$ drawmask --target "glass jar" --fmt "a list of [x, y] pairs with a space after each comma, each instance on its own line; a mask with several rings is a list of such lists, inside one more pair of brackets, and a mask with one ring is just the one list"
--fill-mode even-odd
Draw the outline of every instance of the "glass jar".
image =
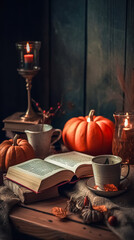
[[113, 114], [115, 121], [115, 129], [113, 137], [112, 148], [112, 152], [113, 154], [121, 157], [123, 162], [125, 163], [134, 164], [134, 113], [130, 112], [126, 112], [128, 113], [117, 113]]

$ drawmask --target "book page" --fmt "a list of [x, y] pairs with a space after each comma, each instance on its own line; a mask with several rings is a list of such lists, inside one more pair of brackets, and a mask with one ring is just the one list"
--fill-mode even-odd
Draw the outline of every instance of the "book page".
[[40, 159], [34, 159], [27, 161], [20, 164], [18, 164], [12, 167], [15, 168], [13, 169], [18, 168], [18, 170], [22, 172], [22, 171], [26, 173], [27, 171], [28, 173], [28, 174], [33, 176], [34, 175], [38, 176], [38, 178], [43, 179], [55, 174], [56, 173], [63, 170], [66, 170], [56, 165], [54, 165], [50, 163], [48, 163]]
[[44, 161], [40, 159], [33, 159], [28, 161], [9, 167], [6, 176], [6, 178], [24, 186], [36, 192], [38, 192], [51, 187], [62, 182], [70, 181], [74, 175], [73, 172], [68, 170]]
[[91, 165], [92, 163], [92, 157], [93, 156], [89, 155], [74, 151], [70, 151], [72, 152], [61, 153], [53, 155], [50, 156], [45, 159], [45, 161], [48, 161], [46, 162], [52, 163], [58, 166], [65, 168], [69, 170], [72, 170], [75, 174], [75, 172], [78, 167], [84, 165], [82, 164], [87, 164]]

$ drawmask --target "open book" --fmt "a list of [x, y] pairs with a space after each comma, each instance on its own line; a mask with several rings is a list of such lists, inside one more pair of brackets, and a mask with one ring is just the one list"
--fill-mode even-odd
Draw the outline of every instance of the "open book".
[[60, 153], [52, 155], [51, 155], [44, 159], [45, 160], [34, 158], [36, 159], [29, 160], [25, 162], [9, 167], [7, 172], [6, 177], [7, 178], [23, 186], [28, 188], [33, 191], [38, 192], [51, 187], [57, 184], [69, 181], [71, 181], [72, 178], [75, 174], [78, 178], [82, 177], [87, 176], [92, 174], [92, 163], [91, 165], [92, 156], [74, 151], [70, 151], [72, 152]]

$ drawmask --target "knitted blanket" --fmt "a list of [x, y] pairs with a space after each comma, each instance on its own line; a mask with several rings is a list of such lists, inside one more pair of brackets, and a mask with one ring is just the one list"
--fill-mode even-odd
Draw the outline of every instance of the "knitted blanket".
[[11, 240], [12, 238], [12, 233], [9, 220], [9, 212], [13, 206], [19, 202], [20, 200], [15, 196], [11, 190], [10, 190], [5, 186], [1, 186], [0, 189], [0, 240]]
[[75, 199], [79, 198], [81, 196], [87, 196], [90, 200], [92, 205], [97, 205], [95, 206], [101, 205], [105, 205], [107, 209], [111, 211], [112, 215], [116, 216], [118, 224], [114, 226], [109, 225], [108, 221], [106, 219], [106, 223], [109, 229], [115, 233], [121, 240], [130, 240], [134, 239], [134, 166], [130, 166], [129, 183], [129, 187], [127, 191], [120, 195], [115, 197], [110, 198], [102, 197], [97, 195], [87, 188], [86, 182], [83, 180], [84, 181], [79, 181], [75, 184], [73, 188], [66, 191], [66, 195], [69, 197], [73, 197]]

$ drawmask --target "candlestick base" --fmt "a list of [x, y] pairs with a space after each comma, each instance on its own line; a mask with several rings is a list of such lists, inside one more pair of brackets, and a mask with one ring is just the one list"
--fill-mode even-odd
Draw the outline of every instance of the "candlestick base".
[[33, 121], [38, 119], [39, 118], [38, 113], [37, 115], [34, 111], [30, 111], [30, 112], [27, 113], [27, 112], [23, 115], [21, 117], [22, 120], [27, 121]]

